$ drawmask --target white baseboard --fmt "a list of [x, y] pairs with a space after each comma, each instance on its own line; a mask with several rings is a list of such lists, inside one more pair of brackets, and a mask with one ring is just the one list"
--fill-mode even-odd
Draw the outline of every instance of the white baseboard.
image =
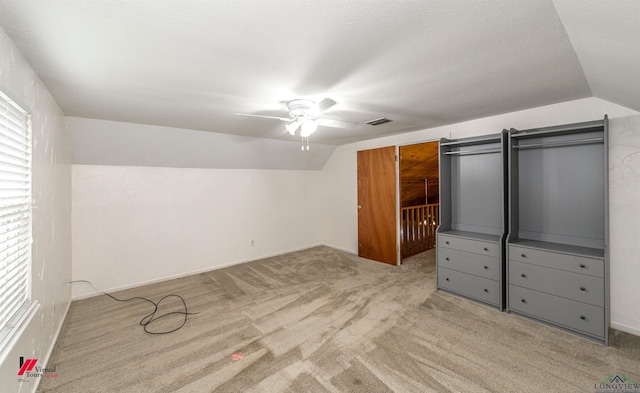
[[[63, 327], [69, 312], [71, 303], [71, 299], [67, 304], [66, 309], [61, 320], [61, 322], [54, 336], [51, 344], [43, 360], [43, 364], [49, 367], [48, 363], [50, 359]], [[43, 378], [36, 378], [36, 382], [32, 391], [32, 393], [35, 393], [40, 383]]]
[[[213, 271], [232, 266], [264, 259], [309, 249], [315, 247], [322, 246], [322, 243], [313, 245], [292, 249], [242, 260], [235, 261], [207, 268], [193, 270], [173, 275], [135, 283], [128, 285], [110, 288], [99, 288], [105, 292], [111, 293], [119, 291], [138, 287], [184, 277]], [[94, 297], [103, 294], [97, 291], [90, 293], [74, 296], [72, 296], [71, 301], [78, 300]], [[337, 249], [336, 247], [328, 246], [329, 247]]]
[[356, 255], [357, 257], [358, 253], [357, 250], [352, 250], [328, 244], [321, 244], [324, 246], [332, 248], [349, 254]]
[[640, 328], [628, 326], [627, 325], [611, 322], [610, 325], [611, 328], [628, 333], [634, 335], [639, 336], [640, 338]]

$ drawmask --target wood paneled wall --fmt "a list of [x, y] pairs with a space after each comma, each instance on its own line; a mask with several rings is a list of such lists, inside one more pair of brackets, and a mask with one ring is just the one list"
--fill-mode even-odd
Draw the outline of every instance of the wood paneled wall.
[[[399, 147], [400, 157], [400, 184], [401, 206], [403, 208], [412, 206], [439, 203], [438, 141], [402, 146]], [[428, 179], [428, 203], [425, 199], [425, 188], [424, 179]]]

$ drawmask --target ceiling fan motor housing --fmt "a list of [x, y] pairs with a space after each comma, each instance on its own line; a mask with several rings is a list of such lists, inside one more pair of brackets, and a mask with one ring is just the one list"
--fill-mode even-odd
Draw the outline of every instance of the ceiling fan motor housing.
[[318, 115], [316, 105], [313, 101], [305, 99], [294, 99], [296, 100], [288, 101], [287, 106], [290, 114], [293, 118], [304, 117], [314, 117]]

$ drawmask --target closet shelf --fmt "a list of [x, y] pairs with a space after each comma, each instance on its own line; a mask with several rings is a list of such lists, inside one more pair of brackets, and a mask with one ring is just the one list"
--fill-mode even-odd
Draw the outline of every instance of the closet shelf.
[[481, 154], [485, 154], [502, 153], [501, 149], [479, 149], [477, 150], [472, 150], [450, 151], [446, 152], [443, 154], [450, 155], [470, 155]]
[[522, 150], [525, 149], [543, 148], [550, 147], [557, 147], [579, 145], [604, 143], [604, 138], [586, 138], [584, 139], [570, 140], [550, 142], [531, 144], [517, 145], [513, 145], [513, 148]]

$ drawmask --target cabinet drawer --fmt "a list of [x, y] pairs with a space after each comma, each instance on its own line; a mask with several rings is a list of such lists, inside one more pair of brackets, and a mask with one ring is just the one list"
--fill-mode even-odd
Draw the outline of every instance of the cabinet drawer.
[[604, 307], [604, 282], [603, 278], [597, 277], [525, 263], [514, 261], [509, 261], [509, 283], [515, 285], [579, 301], [601, 307]]
[[604, 309], [599, 307], [532, 290], [513, 285], [509, 285], [509, 310], [518, 312], [570, 329], [598, 337], [604, 337], [605, 328], [604, 323]]
[[488, 279], [468, 274], [445, 268], [438, 268], [438, 288], [448, 290], [470, 297], [474, 298], [483, 302], [490, 303], [496, 306], [500, 304], [500, 286], [498, 281]]
[[438, 266], [471, 274], [495, 280], [500, 280], [500, 267], [499, 258], [487, 256], [441, 247], [437, 247], [437, 254]]
[[604, 277], [604, 261], [601, 259], [583, 257], [530, 248], [509, 245], [508, 250], [508, 259], [516, 261], [529, 263], [547, 267], [580, 273], [598, 277]]
[[437, 242], [438, 247], [449, 248], [473, 253], [495, 257], [499, 257], [500, 251], [499, 243], [488, 242], [444, 235], [438, 235]]

